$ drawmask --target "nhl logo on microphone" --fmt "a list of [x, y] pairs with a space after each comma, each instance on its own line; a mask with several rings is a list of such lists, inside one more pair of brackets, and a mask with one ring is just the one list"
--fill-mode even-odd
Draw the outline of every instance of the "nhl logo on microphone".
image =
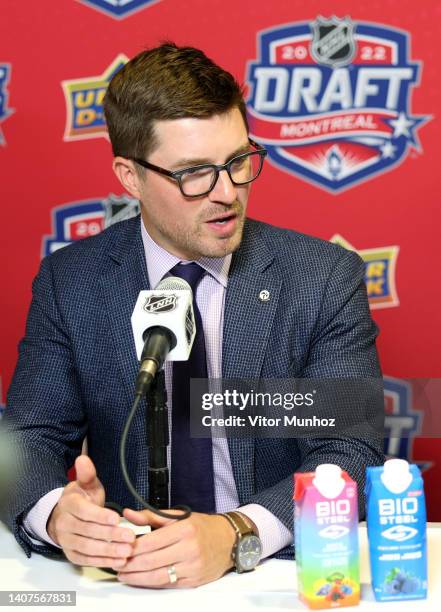
[[171, 311], [175, 309], [177, 304], [177, 296], [173, 294], [171, 295], [154, 295], [147, 297], [147, 298], [142, 308], [147, 312], [152, 314], [156, 314], [163, 313]]

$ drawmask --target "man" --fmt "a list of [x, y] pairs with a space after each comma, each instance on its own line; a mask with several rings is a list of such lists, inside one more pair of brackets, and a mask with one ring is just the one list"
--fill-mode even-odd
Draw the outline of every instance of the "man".
[[[380, 377], [375, 347], [376, 327], [370, 317], [363, 280], [363, 264], [357, 255], [327, 242], [245, 219], [251, 184], [261, 170], [264, 152], [249, 139], [242, 93], [235, 80], [200, 51], [167, 43], [137, 55], [112, 79], [103, 102], [114, 154], [113, 168], [124, 189], [141, 202], [142, 216], [113, 226], [98, 236], [73, 244], [44, 259], [34, 284], [32, 305], [16, 371], [9, 393], [6, 421], [22, 438], [22, 452], [30, 470], [22, 476], [5, 518], [26, 552], [63, 553], [75, 564], [114, 568], [123, 583], [148, 587], [188, 587], [215, 580], [234, 566], [239, 570], [247, 568], [239, 550], [243, 537], [260, 537], [264, 556], [292, 557], [292, 476], [295, 471], [310, 471], [322, 463], [337, 463], [363, 486], [365, 466], [383, 462], [380, 447], [371, 441], [340, 439], [212, 439], [209, 451], [212, 476], [213, 511], [197, 511], [185, 520], [164, 519], [142, 509], [127, 490], [119, 467], [118, 442], [132, 399], [137, 366], [129, 318], [140, 290], [155, 287], [163, 277], [196, 263], [203, 274], [195, 287], [195, 307], [200, 313], [205, 346], [204, 366], [210, 378]], [[138, 490], [147, 498], [147, 464], [142, 415], [138, 414], [132, 427], [127, 463]], [[167, 364], [166, 375], [172, 407], [171, 496], [181, 483], [172, 481], [193, 442], [186, 438], [182, 456], [173, 456], [182, 441], [178, 422], [179, 388], [177, 371]], [[117, 526], [118, 515], [103, 506], [105, 498], [122, 505], [125, 518], [138, 525], [150, 524], [158, 529], [135, 540], [130, 530]], [[75, 461], [77, 481], [67, 484], [66, 471]], [[89, 456], [78, 457], [86, 434]]]

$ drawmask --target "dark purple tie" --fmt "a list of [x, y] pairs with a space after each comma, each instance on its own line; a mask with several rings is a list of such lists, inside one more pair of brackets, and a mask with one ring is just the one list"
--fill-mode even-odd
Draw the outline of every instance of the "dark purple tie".
[[196, 328], [196, 334], [191, 353], [188, 361], [174, 361], [173, 366], [172, 419], [171, 454], [171, 505], [189, 505], [193, 511], [207, 513], [215, 512], [214, 486], [212, 452], [212, 438], [190, 438], [190, 378], [207, 378], [207, 371], [204, 332], [200, 313], [195, 298], [196, 288], [205, 272], [197, 263], [184, 264], [180, 263], [170, 271], [171, 275], [179, 277], [187, 281], [193, 291], [193, 304]]

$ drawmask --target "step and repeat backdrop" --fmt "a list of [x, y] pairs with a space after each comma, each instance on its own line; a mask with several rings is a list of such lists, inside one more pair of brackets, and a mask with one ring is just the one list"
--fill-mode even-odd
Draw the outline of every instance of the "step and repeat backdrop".
[[41, 258], [73, 241], [98, 233], [106, 226], [138, 212], [138, 203], [122, 191], [111, 170], [111, 151], [103, 118], [102, 101], [109, 78], [133, 55], [164, 40], [199, 47], [246, 85], [251, 137], [268, 148], [267, 164], [251, 195], [249, 214], [254, 218], [331, 240], [358, 252], [365, 262], [367, 288], [373, 316], [381, 330], [378, 345], [384, 374], [387, 435], [384, 451], [418, 464], [423, 469], [431, 520], [441, 520], [441, 444], [434, 416], [439, 410], [437, 377], [441, 377], [440, 350], [440, 199], [441, 91], [439, 45], [441, 34], [441, 3], [436, 0], [308, 0], [96, 0], [41, 0], [34, 2], [1, 1], [0, 12], [0, 187], [2, 210], [2, 237], [0, 245], [2, 351], [0, 356], [1, 414], [17, 356], [17, 344], [23, 333], [33, 280]]

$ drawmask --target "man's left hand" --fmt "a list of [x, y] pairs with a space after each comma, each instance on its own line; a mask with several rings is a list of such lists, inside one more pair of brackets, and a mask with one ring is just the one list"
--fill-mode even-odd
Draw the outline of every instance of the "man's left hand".
[[[180, 520], [162, 518], [147, 510], [139, 511], [124, 509], [124, 518], [137, 525], [150, 525], [154, 531], [137, 538], [133, 546], [133, 552], [124, 566], [118, 568], [118, 580], [129, 585], [153, 588], [185, 588], [198, 586], [218, 579], [233, 566], [231, 554], [236, 538], [235, 532], [229, 522], [221, 515], [211, 515], [193, 512], [189, 518]], [[171, 583], [169, 572], [176, 575], [178, 581]], [[171, 515], [179, 512], [167, 510]]]

